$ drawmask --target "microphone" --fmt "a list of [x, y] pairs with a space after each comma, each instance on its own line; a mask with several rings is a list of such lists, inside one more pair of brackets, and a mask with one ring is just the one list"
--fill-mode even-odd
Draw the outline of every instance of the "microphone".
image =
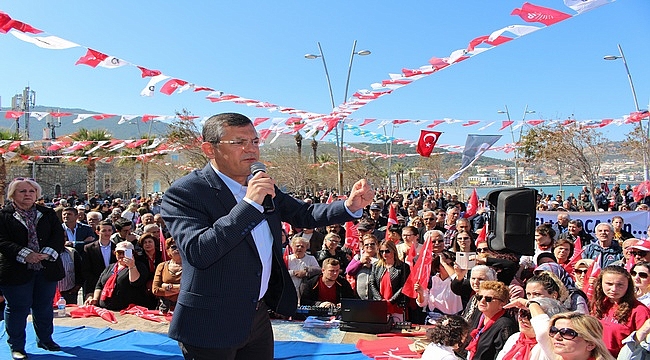
[[[269, 193], [265, 197], [262, 204], [264, 211], [265, 214], [274, 213], [275, 209], [272, 197]], [[250, 170], [253, 176], [259, 172], [265, 172], [266, 174], [266, 167], [263, 163], [259, 162], [254, 162], [256, 163], [251, 164]]]

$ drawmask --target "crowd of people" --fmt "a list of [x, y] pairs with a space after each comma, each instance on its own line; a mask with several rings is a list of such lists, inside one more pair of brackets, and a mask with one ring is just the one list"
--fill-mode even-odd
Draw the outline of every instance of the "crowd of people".
[[[423, 189], [406, 194], [376, 191], [365, 178], [356, 182], [345, 200], [329, 202], [327, 194], [302, 199], [281, 192], [266, 171], [251, 172], [259, 159], [259, 138], [251, 120], [240, 114], [228, 113], [212, 116], [204, 123], [201, 149], [210, 161], [205, 167], [175, 181], [163, 198], [135, 199], [124, 203], [119, 199], [58, 199], [53, 207], [45, 206], [41, 187], [34, 179], [16, 178], [7, 186], [7, 203], [0, 213], [0, 287], [5, 305], [4, 320], [13, 359], [25, 359], [26, 318], [31, 311], [39, 348], [57, 352], [61, 347], [52, 339], [53, 305], [56, 292], [69, 303], [76, 303], [80, 293], [83, 303], [119, 311], [132, 304], [174, 313], [168, 334], [178, 342], [185, 359], [244, 358], [272, 359], [274, 346], [269, 314], [291, 317], [299, 304], [330, 307], [339, 305], [343, 297], [385, 301], [392, 320], [436, 325], [422, 358], [431, 359], [506, 360], [558, 358], [588, 360], [635, 359], [647, 356], [650, 327], [650, 241], [624, 231], [624, 217], [616, 216], [595, 226], [595, 237], [586, 232], [580, 219], [571, 219], [571, 204], [540, 197], [538, 206], [556, 206], [557, 222], [539, 225], [535, 231], [535, 254], [524, 255], [492, 250], [484, 234], [485, 212], [465, 217], [466, 206], [456, 195]], [[430, 260], [430, 270], [423, 283], [409, 281], [414, 263]], [[624, 189], [613, 200], [626, 202]], [[584, 193], [579, 198], [589, 202], [591, 194]], [[635, 203], [635, 210], [643, 210], [643, 204]], [[292, 225], [285, 233], [282, 223]]]
[[[346, 236], [344, 224], [313, 229], [290, 228], [285, 237], [294, 252], [288, 256], [288, 269], [299, 295], [300, 304], [331, 306], [348, 294], [351, 287], [356, 298], [387, 301], [389, 312], [395, 321], [410, 321], [416, 324], [436, 324], [429, 337], [431, 342], [423, 357], [429, 359], [541, 359], [545, 358], [586, 359], [638, 358], [647, 347], [645, 338], [650, 328], [650, 239], [646, 239], [650, 229], [638, 238], [626, 231], [624, 218], [617, 215], [595, 227], [593, 235], [587, 233], [581, 220], [571, 218], [571, 211], [557, 210], [557, 222], [539, 224], [535, 230], [535, 255], [521, 255], [491, 250], [485, 238], [480, 236], [486, 217], [481, 214], [465, 218], [466, 205], [448, 194], [425, 190], [414, 193], [379, 193], [356, 225], [359, 238], [358, 246]], [[430, 241], [433, 254], [429, 281], [425, 287], [416, 283], [412, 292], [404, 289], [412, 266], [421, 254], [425, 240]], [[476, 266], [470, 269], [462, 269], [456, 261], [458, 253], [476, 254]], [[325, 240], [314, 253], [313, 244], [301, 236], [309, 232], [313, 238], [337, 239], [336, 244]], [[387, 215], [393, 211], [397, 216], [397, 225], [390, 222]], [[305, 201], [326, 201], [325, 196]]]
[[159, 213], [159, 199], [154, 197], [140, 201], [136, 198], [124, 205], [120, 199], [100, 200], [96, 196], [92, 202], [71, 199], [61, 199], [51, 206], [45, 206], [41, 187], [33, 178], [15, 178], [7, 188], [7, 203], [0, 213], [0, 287], [3, 312], [9, 345], [14, 359], [25, 359], [25, 326], [28, 313], [32, 314], [38, 346], [49, 351], [58, 351], [61, 347], [52, 340], [53, 324], [53, 303], [58, 300], [55, 294], [70, 304], [95, 305], [114, 311], [122, 310], [133, 304], [164, 311], [173, 311], [180, 286], [182, 263], [178, 250]]

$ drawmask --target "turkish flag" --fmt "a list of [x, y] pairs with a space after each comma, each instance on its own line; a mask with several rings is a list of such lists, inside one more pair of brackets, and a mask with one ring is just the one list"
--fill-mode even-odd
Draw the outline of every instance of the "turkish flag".
[[141, 70], [142, 74], [142, 78], [156, 76], [162, 74], [161, 71], [157, 70], [152, 70], [145, 68], [141, 66], [136, 66]]
[[498, 130], [501, 131], [507, 127], [513, 124], [515, 122], [513, 121], [502, 121], [502, 125], [500, 129]]
[[395, 205], [391, 203], [389, 206], [389, 212], [386, 231], [385, 234], [385, 238], [387, 241], [390, 237], [390, 232], [389, 230], [392, 225], [397, 225], [398, 223], [396, 211], [396, 205]]
[[523, 4], [522, 9], [514, 9], [511, 14], [520, 16], [525, 22], [539, 22], [547, 26], [549, 26], [561, 21], [565, 20], [571, 17], [571, 15], [549, 8], [538, 6], [527, 2]]
[[76, 65], [82, 64], [87, 65], [94, 68], [100, 64], [104, 60], [109, 56], [102, 53], [88, 48], [86, 55], [82, 56], [75, 64]]
[[291, 248], [289, 244], [287, 244], [285, 250], [283, 254], [283, 259], [285, 264], [288, 269], [289, 266], [289, 255], [291, 255], [293, 253]]
[[420, 138], [419, 138], [416, 149], [417, 153], [424, 157], [429, 157], [432, 152], [435, 145], [438, 139], [442, 132], [431, 131], [425, 130], [421, 130]]
[[[587, 271], [585, 280], [598, 277], [601, 271], [600, 262], [601, 258], [601, 254], [599, 254], [593, 263], [588, 267]], [[586, 294], [588, 299], [592, 299], [594, 292], [594, 285], [590, 284], [589, 281], [584, 281], [582, 290]]]
[[584, 251], [582, 247], [582, 242], [579, 236], [575, 239], [574, 246], [574, 252], [572, 256], [566, 264], [562, 265], [565, 270], [568, 274], [573, 274], [574, 267], [577, 262], [582, 259], [582, 255]]
[[[433, 258], [431, 236], [425, 236], [425, 242], [416, 263], [412, 268], [410, 274], [402, 288], [402, 294], [411, 298], [416, 298], [417, 294], [413, 287], [417, 282], [423, 288], [427, 288], [431, 269], [431, 265]], [[417, 246], [417, 244], [413, 244], [412, 246]]]
[[474, 188], [469, 200], [468, 203], [466, 211], [464, 215], [465, 218], [468, 218], [477, 214], [478, 206], [479, 203], [476, 189]]
[[179, 79], [173, 79], [169, 80], [161, 87], [160, 92], [167, 95], [170, 95], [180, 87], [187, 84], [189, 82]]
[[16, 119], [21, 117], [24, 113], [25, 112], [19, 111], [7, 111], [5, 115], [5, 118], [8, 119]]

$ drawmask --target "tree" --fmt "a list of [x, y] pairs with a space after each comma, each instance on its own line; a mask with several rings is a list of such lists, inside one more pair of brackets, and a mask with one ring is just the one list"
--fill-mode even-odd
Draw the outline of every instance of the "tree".
[[[645, 159], [650, 159], [650, 147], [649, 140], [646, 133], [647, 129], [643, 128], [641, 121], [630, 132], [626, 134], [626, 139], [622, 143], [623, 150], [628, 157], [639, 163], [643, 163], [644, 157], [644, 151], [645, 153]], [[650, 126], [649, 122], [648, 126]]]
[[81, 149], [74, 152], [76, 155], [81, 156], [88, 157], [86, 161], [87, 178], [86, 179], [86, 195], [88, 199], [92, 198], [95, 193], [96, 161], [97, 163], [98, 158], [108, 154], [106, 150], [101, 147], [91, 154], [86, 154], [87, 148], [97, 146], [97, 143], [103, 141], [110, 141], [112, 137], [108, 131], [103, 129], [96, 129], [90, 130], [83, 128], [79, 128], [77, 132], [69, 135], [70, 138], [80, 143], [80, 145], [84, 145]]
[[314, 164], [316, 164], [318, 163], [317, 159], [317, 155], [318, 143], [315, 137], [313, 139], [312, 137], [311, 145], [313, 153], [313, 156]]
[[301, 159], [302, 148], [302, 144], [303, 136], [299, 133], [301, 132], [296, 132], [296, 133], [294, 136], [295, 141], [297, 149], [298, 154], [298, 158], [299, 156]]
[[[560, 165], [564, 165], [569, 172], [578, 175], [593, 190], [598, 183], [602, 161], [607, 152], [609, 143], [602, 134], [593, 129], [577, 124], [556, 123], [555, 125], [544, 125], [531, 128], [521, 139], [519, 152], [523, 157], [525, 162], [536, 165], [543, 163], [550, 167], [556, 168]], [[595, 202], [595, 197], [591, 200]]]
[[[17, 154], [26, 154], [29, 150], [29, 149], [21, 145], [14, 151], [9, 151], [3, 148], [0, 148], [0, 154], [1, 152], [0, 161], [0, 204], [4, 205], [5, 198], [6, 192], [7, 162], [8, 162], [15, 158]], [[9, 129], [5, 128], [0, 128], [0, 140], [9, 140], [16, 141], [21, 139], [21, 136], [15, 132]], [[18, 159], [22, 160], [22, 158], [18, 155]]]
[[192, 113], [186, 109], [182, 109], [180, 112], [176, 112], [177, 120], [171, 123], [168, 131], [166, 135], [168, 147], [172, 149], [177, 149], [182, 155], [188, 167], [202, 168], [209, 160], [201, 150], [201, 144], [203, 141], [202, 135]]

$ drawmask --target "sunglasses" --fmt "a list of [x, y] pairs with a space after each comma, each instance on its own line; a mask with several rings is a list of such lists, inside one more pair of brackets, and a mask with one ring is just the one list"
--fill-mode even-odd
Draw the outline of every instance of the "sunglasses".
[[434, 244], [443, 244], [444, 242], [444, 240], [435, 240], [431, 242]]
[[649, 274], [644, 272], [637, 272], [633, 270], [629, 272], [630, 273], [632, 277], [636, 277], [637, 275], [642, 279], [647, 279], [649, 276]]
[[476, 252], [477, 251], [479, 253], [481, 253], [488, 252], [488, 248], [477, 248]]
[[579, 334], [574, 330], [569, 328], [563, 328], [559, 329], [555, 326], [551, 326], [548, 333], [550, 337], [555, 337], [555, 335], [559, 333], [562, 338], [566, 340], [572, 340], [576, 338]]
[[458, 237], [457, 240], [463, 241], [467, 241], [472, 239], [469, 237]]
[[390, 254], [391, 252], [391, 250], [387, 249], [385, 250], [379, 250], [379, 253], [382, 254]]
[[634, 256], [644, 257], [649, 253], [646, 251], [631, 251], [630, 253]]
[[580, 275], [582, 275], [586, 273], [587, 272], [586, 268], [585, 270], [576, 269], [574, 270], [575, 274]]
[[480, 302], [481, 300], [485, 299], [485, 302], [488, 303], [492, 302], [494, 300], [498, 300], [500, 301], [501, 299], [496, 298], [492, 296], [476, 295], [475, 294], [476, 300]]
[[520, 309], [519, 308], [518, 313], [519, 318], [521, 318], [525, 319], [530, 320], [532, 316], [531, 315], [530, 311], [526, 309]]
[[362, 245], [365, 247], [372, 247], [376, 246], [376, 243], [367, 243]]
[[175, 245], [171, 245], [170, 248], [172, 250], [176, 250], [179, 248]]
[[431, 218], [422, 218], [422, 220], [426, 222], [428, 221], [432, 221], [435, 219]]

